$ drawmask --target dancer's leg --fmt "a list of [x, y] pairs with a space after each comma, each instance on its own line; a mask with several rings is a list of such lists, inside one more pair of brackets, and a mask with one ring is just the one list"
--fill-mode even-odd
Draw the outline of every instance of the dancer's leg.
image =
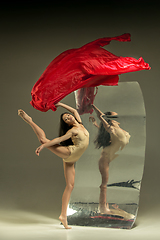
[[62, 199], [62, 207], [61, 214], [59, 218], [62, 223], [66, 229], [70, 229], [71, 227], [68, 226], [67, 217], [67, 209], [69, 202], [72, 190], [73, 190], [75, 177], [75, 172], [74, 163], [68, 163], [64, 162], [64, 172], [66, 183], [66, 187], [63, 194]]
[[18, 115], [31, 126], [37, 136], [39, 141], [42, 143], [47, 140], [45, 133], [38, 125], [34, 123], [31, 117], [22, 110], [20, 110], [22, 109], [18, 110]]
[[[18, 115], [31, 126], [38, 138], [38, 139], [42, 144], [47, 142], [50, 141], [50, 140], [46, 138], [46, 134], [45, 133], [37, 124], [33, 122], [32, 118], [26, 114], [23, 110], [19, 109], [21, 110], [18, 110]], [[70, 152], [68, 148], [63, 146], [57, 145], [53, 145], [55, 146], [48, 147], [48, 149], [61, 158], [67, 158], [70, 154]]]
[[100, 160], [99, 161], [99, 170], [101, 174], [102, 180], [102, 182], [100, 186], [100, 190], [99, 205], [99, 209], [100, 213], [110, 213], [109, 205], [108, 204], [106, 199], [107, 187], [108, 180], [109, 176], [109, 161], [107, 161], [107, 159], [101, 156]]

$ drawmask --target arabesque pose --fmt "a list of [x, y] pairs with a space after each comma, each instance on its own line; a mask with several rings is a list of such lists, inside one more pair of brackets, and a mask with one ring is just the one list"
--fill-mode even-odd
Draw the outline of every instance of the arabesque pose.
[[74, 164], [81, 156], [87, 148], [89, 143], [89, 134], [83, 125], [80, 117], [77, 111], [73, 108], [60, 102], [56, 104], [56, 108], [60, 106], [68, 110], [71, 113], [66, 113], [66, 112], [61, 115], [60, 122], [60, 126], [59, 137], [52, 140], [47, 139], [45, 133], [38, 125], [34, 123], [31, 117], [26, 114], [22, 109], [18, 110], [18, 115], [31, 126], [38, 138], [41, 144], [35, 151], [37, 155], [41, 152], [43, 148], [48, 148], [52, 152], [63, 159], [64, 167], [64, 172], [66, 183], [66, 187], [63, 194], [62, 199], [62, 209], [59, 218], [65, 228], [67, 229], [72, 228], [68, 226], [67, 217], [67, 208], [70, 198], [70, 196], [74, 186], [75, 174], [75, 169]]

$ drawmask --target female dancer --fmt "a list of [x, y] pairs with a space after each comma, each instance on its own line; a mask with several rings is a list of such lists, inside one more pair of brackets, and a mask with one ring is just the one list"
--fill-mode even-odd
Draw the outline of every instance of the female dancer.
[[[102, 180], [102, 182], [100, 186], [99, 209], [100, 213], [109, 214], [113, 213], [111, 212], [113, 211], [109, 209], [109, 205], [106, 201], [107, 186], [109, 174], [109, 163], [118, 156], [118, 154], [114, 154], [120, 149], [122, 150], [129, 141], [130, 137], [129, 133], [119, 127], [120, 122], [119, 124], [116, 120], [105, 119], [105, 116], [109, 115], [109, 113], [106, 115], [102, 112], [94, 105], [92, 105], [97, 115], [101, 122], [100, 127], [97, 123], [94, 118], [95, 117], [90, 117], [90, 118], [95, 126], [99, 128], [98, 136], [97, 137], [95, 141], [96, 147], [99, 148], [103, 147], [99, 161], [99, 170], [101, 174]], [[111, 112], [112, 117], [116, 117], [117, 114], [115, 112]], [[115, 215], [115, 210], [114, 213]]]
[[59, 218], [63, 225], [67, 229], [72, 228], [68, 226], [67, 217], [67, 208], [70, 198], [70, 196], [74, 186], [75, 172], [74, 164], [81, 156], [87, 148], [89, 143], [89, 134], [83, 125], [80, 117], [77, 111], [73, 108], [60, 102], [56, 104], [56, 108], [60, 106], [68, 110], [71, 113], [64, 113], [61, 115], [60, 132], [60, 136], [52, 140], [47, 139], [45, 133], [38, 125], [34, 123], [31, 117], [26, 114], [22, 109], [18, 110], [18, 115], [30, 125], [33, 129], [42, 145], [37, 148], [35, 152], [38, 156], [40, 152], [43, 148], [47, 148], [55, 154], [63, 159], [64, 168], [64, 172], [66, 183], [66, 187], [63, 194], [62, 199], [62, 209]]

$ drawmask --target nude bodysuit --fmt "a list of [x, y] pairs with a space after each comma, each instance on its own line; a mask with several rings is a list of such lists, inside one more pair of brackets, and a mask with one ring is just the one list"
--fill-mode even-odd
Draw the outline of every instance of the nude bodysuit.
[[103, 157], [107, 158], [109, 162], [110, 162], [118, 156], [118, 154], [114, 154], [120, 149], [122, 150], [129, 142], [130, 136], [131, 138], [130, 134], [119, 127], [110, 127], [110, 131], [109, 131], [111, 138], [111, 144], [103, 149], [101, 155]]
[[81, 130], [79, 130], [77, 135], [71, 137], [72, 141], [74, 145], [69, 145], [68, 147], [71, 153], [69, 157], [64, 159], [62, 159], [66, 162], [70, 162], [74, 163], [74, 162], [78, 161], [79, 157], [80, 158], [87, 148], [89, 144], [89, 133], [85, 128], [85, 131], [80, 129]]

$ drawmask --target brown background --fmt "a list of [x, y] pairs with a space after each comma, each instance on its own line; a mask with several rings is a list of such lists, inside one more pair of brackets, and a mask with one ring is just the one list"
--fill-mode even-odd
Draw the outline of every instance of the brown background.
[[[1, 130], [2, 144], [0, 166], [1, 170], [0, 177], [0, 209], [10, 209], [31, 211], [57, 218], [60, 211], [62, 193], [65, 186], [61, 159], [46, 150], [42, 152], [39, 158], [33, 153], [39, 144], [31, 128], [17, 116], [17, 110], [21, 108], [31, 115], [36, 123], [37, 123], [43, 128], [50, 139], [56, 137], [58, 133], [59, 119], [59, 114], [64, 110], [60, 109], [55, 112], [50, 111], [46, 113], [39, 112], [32, 107], [29, 103], [31, 99], [30, 92], [34, 84], [51, 61], [56, 56], [67, 49], [79, 47], [86, 43], [98, 38], [108, 36], [116, 36], [127, 32], [131, 33], [131, 42], [127, 43], [121, 43], [113, 41], [106, 49], [117, 55], [126, 56], [131, 56], [137, 58], [141, 56], [151, 65], [151, 70], [125, 74], [120, 76], [120, 81], [136, 81], [139, 83], [143, 93], [146, 108], [147, 122], [146, 129], [147, 133], [146, 150], [146, 156], [143, 181], [141, 191], [139, 212], [136, 224], [142, 215], [145, 218], [155, 217], [159, 208], [160, 191], [159, 190], [159, 170], [160, 166], [159, 155], [159, 124], [160, 114], [159, 107], [160, 103], [159, 94], [159, 42], [160, 38], [159, 29], [159, 25], [160, 19], [158, 10], [159, 6], [152, 1], [120, 1], [112, 3], [102, 2], [98, 4], [91, 1], [79, 1], [75, 4], [70, 1], [66, 3], [63, 2], [56, 5], [47, 2], [37, 1], [25, 3], [21, 4], [15, 1], [14, 3], [8, 3], [2, 6], [0, 34], [1, 58], [1, 115], [2, 121]], [[68, 95], [64, 101], [74, 107], [74, 99], [73, 95]]]

